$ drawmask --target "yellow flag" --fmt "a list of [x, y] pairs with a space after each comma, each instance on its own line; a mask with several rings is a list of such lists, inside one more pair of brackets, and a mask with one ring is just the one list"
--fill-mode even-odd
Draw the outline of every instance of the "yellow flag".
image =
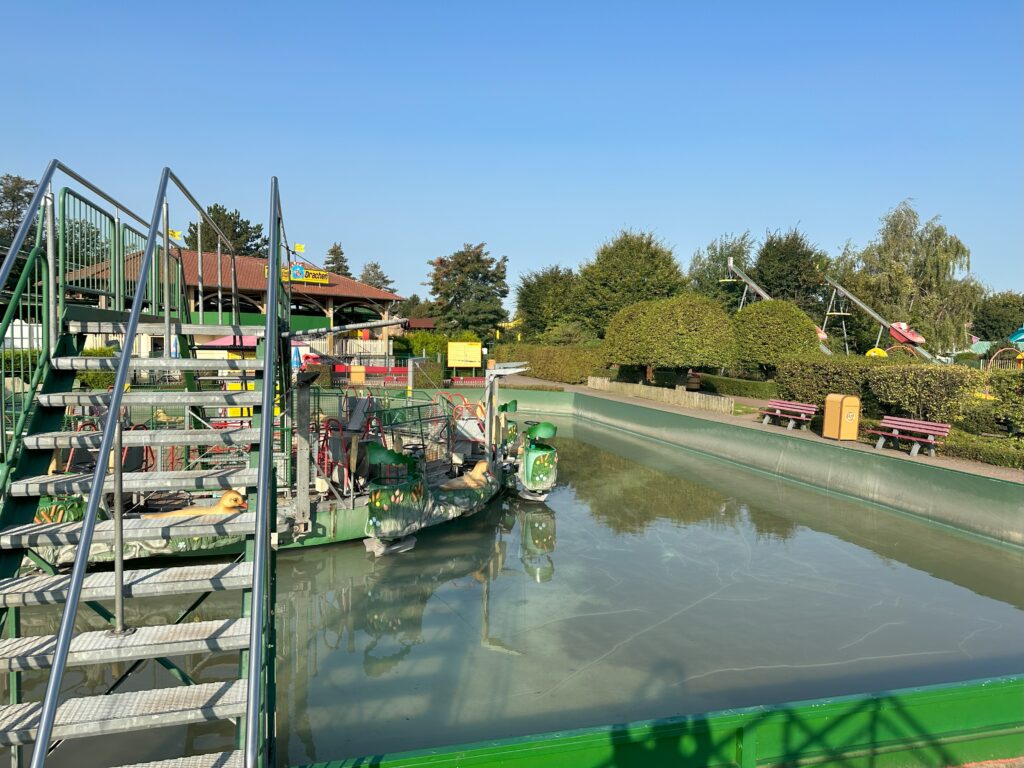
[[176, 239], [181, 239], [182, 234], [180, 230], [168, 229], [169, 237]]
[[296, 253], [304, 253], [305, 251], [305, 245], [300, 243], [295, 243], [294, 245], [294, 249]]

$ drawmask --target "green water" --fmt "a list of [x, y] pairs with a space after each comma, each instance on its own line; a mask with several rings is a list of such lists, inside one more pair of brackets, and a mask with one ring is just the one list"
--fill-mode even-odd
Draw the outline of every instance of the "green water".
[[[358, 542], [279, 555], [279, 761], [282, 765], [734, 707], [1024, 672], [1024, 552], [1001, 548], [898, 515], [588, 425], [560, 424], [559, 486], [544, 505], [505, 498], [477, 516], [422, 533], [413, 552], [373, 561]], [[50, 765], [85, 768], [232, 748], [232, 727], [224, 722], [76, 742], [57, 750]], [[233, 677], [237, 655], [214, 654], [183, 659], [182, 665], [203, 682]], [[110, 681], [111, 670], [68, 669], [69, 695], [99, 694]], [[149, 623], [170, 619], [188, 600], [131, 601]], [[218, 595], [199, 611], [202, 619], [237, 615], [237, 596]], [[128, 689], [173, 684], [165, 671], [149, 662]], [[40, 699], [45, 677], [26, 674], [28, 695]], [[57, 616], [44, 614], [37, 622], [54, 623]]]

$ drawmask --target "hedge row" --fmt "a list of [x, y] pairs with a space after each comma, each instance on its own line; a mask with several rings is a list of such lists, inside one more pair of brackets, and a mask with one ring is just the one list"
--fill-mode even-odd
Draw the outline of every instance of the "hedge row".
[[492, 357], [499, 362], [526, 362], [529, 366], [528, 376], [559, 382], [574, 384], [585, 383], [588, 377], [604, 366], [605, 358], [601, 347], [582, 347], [548, 346], [521, 344], [497, 345], [493, 350]]
[[943, 455], [977, 461], [996, 466], [1024, 469], [1024, 440], [1007, 437], [986, 437], [969, 434], [954, 428], [938, 451]]
[[701, 390], [718, 394], [767, 400], [779, 398], [778, 387], [774, 381], [761, 381], [733, 378], [701, 373]]
[[979, 371], [962, 366], [921, 365], [875, 361], [868, 358], [835, 357], [819, 360], [785, 361], [778, 366], [776, 382], [781, 396], [786, 399], [823, 405], [827, 395], [831, 393], [860, 395], [864, 412], [870, 414], [884, 413], [934, 421], [949, 422], [961, 418], [975, 400], [975, 394], [984, 388], [987, 378]]

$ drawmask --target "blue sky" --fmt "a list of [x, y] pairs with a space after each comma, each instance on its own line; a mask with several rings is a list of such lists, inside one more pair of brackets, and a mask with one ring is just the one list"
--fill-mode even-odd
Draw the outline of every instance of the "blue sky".
[[862, 246], [874, 235], [881, 214], [910, 197], [924, 217], [937, 215], [972, 248], [975, 274], [992, 288], [1024, 288], [1024, 2], [1005, 0], [967, 2], [327, 3], [88, 3], [60, 2], [7, 4], [2, 13], [9, 35], [0, 54], [7, 87], [0, 133], [0, 171], [35, 176], [57, 155], [138, 209], [148, 213], [161, 167], [171, 165], [203, 202], [222, 202], [261, 222], [267, 217], [269, 176], [280, 177], [289, 234], [317, 261], [333, 240], [341, 241], [356, 271], [367, 260], [380, 260], [403, 293], [423, 292], [428, 260], [479, 240], [510, 260], [510, 283], [525, 271], [556, 263], [575, 266], [623, 226], [653, 230], [674, 248], [684, 268], [693, 250], [722, 233], [800, 227], [832, 254], [848, 239]]

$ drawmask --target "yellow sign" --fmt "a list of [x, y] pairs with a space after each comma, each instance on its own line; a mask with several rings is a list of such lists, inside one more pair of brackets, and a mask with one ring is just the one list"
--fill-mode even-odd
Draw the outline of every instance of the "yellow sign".
[[[329, 273], [326, 271], [309, 267], [303, 264], [293, 264], [290, 268], [284, 267], [281, 268], [281, 281], [286, 282], [326, 285], [330, 284]], [[264, 270], [264, 277], [268, 275], [269, 267], [265, 265]]]
[[170, 238], [177, 239], [181, 239], [182, 233], [180, 230], [169, 229], [168, 232]]
[[304, 253], [305, 251], [305, 245], [300, 243], [295, 243], [294, 246], [294, 251], [297, 253]]
[[447, 366], [451, 368], [479, 368], [482, 364], [482, 346], [481, 342], [448, 342], [447, 349]]

